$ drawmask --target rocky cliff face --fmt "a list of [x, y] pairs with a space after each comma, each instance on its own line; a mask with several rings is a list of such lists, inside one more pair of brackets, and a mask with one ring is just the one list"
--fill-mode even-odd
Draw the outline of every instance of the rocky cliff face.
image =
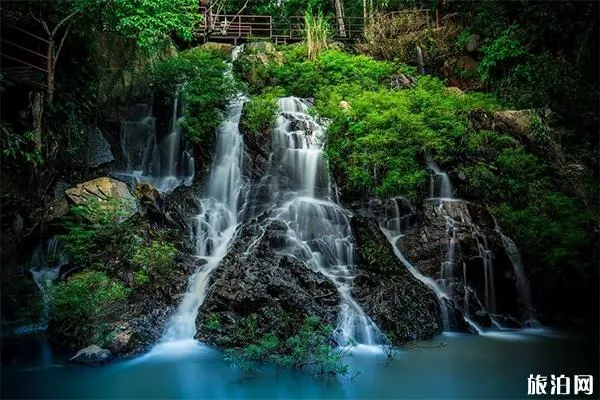
[[233, 346], [246, 344], [237, 332], [250, 318], [256, 320], [256, 334], [262, 334], [281, 330], [285, 321], [292, 321], [300, 325], [306, 316], [318, 316], [323, 322], [335, 325], [339, 308], [338, 292], [333, 284], [322, 274], [311, 270], [301, 254], [295, 256], [289, 255], [288, 226], [280, 221], [258, 217], [242, 225], [230, 250], [211, 279], [211, 286], [201, 307], [196, 322], [198, 331], [195, 337], [211, 344], [223, 346]]
[[[492, 326], [492, 316], [498, 322], [513, 324], [521, 312], [521, 305], [517, 304], [516, 284], [512, 264], [505, 251], [500, 233], [491, 214], [483, 206], [460, 200], [425, 200], [419, 210], [415, 210], [403, 199], [392, 199], [376, 210], [371, 209], [388, 228], [396, 232], [394, 245], [420, 273], [432, 279], [451, 300], [451, 307], [483, 326]], [[459, 321], [451, 322], [458, 330], [465, 325]]]
[[436, 296], [432, 290], [415, 278], [397, 258], [375, 219], [357, 216], [352, 219], [352, 226], [356, 241], [357, 265], [358, 275], [354, 281], [356, 299], [381, 330], [387, 334], [392, 333], [391, 337], [396, 344], [400, 344], [413, 340], [428, 339], [441, 332], [442, 328], [439, 306]]

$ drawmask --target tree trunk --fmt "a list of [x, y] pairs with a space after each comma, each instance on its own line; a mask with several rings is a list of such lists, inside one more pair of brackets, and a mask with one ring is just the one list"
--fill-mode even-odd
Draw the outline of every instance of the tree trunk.
[[42, 127], [43, 105], [43, 94], [40, 92], [33, 92], [30, 99], [31, 114], [32, 118], [32, 123], [35, 136], [34, 137], [35, 149], [41, 156], [42, 152]]
[[54, 75], [55, 71], [54, 50], [54, 42], [52, 37], [49, 38], [47, 57], [47, 87], [48, 103], [52, 103], [53, 99], [54, 89]]
[[346, 37], [346, 33], [345, 29], [344, 20], [343, 21], [344, 16], [342, 0], [334, 0], [335, 9], [336, 17], [338, 28], [339, 36], [342, 37]]

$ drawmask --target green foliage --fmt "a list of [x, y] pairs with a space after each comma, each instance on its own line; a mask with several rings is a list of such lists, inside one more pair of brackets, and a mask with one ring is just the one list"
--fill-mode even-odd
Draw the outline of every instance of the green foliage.
[[[409, 90], [394, 90], [381, 88], [377, 91], [365, 91], [363, 87], [355, 85], [327, 86], [322, 88], [317, 95], [317, 109], [320, 115], [331, 119], [327, 134], [326, 156], [341, 185], [348, 194], [389, 196], [401, 194], [409, 198], [415, 199], [422, 195], [428, 178], [423, 161], [428, 155], [443, 163], [456, 156], [457, 144], [463, 141], [469, 130], [468, 111], [475, 107], [494, 109], [500, 105], [489, 96], [465, 94], [457, 95], [448, 91], [437, 78], [422, 76], [414, 88]], [[352, 105], [350, 110], [339, 109], [340, 100], [346, 100]]]
[[302, 97], [314, 97], [319, 87], [328, 85], [333, 86], [348, 84], [360, 85], [365, 89], [376, 89], [395, 72], [395, 67], [389, 63], [376, 61], [369, 57], [360, 55], [355, 56], [336, 50], [326, 50], [319, 54], [315, 60], [311, 61], [306, 60], [306, 45], [294, 45], [281, 48], [284, 56], [284, 63], [274, 62], [264, 65], [258, 60], [243, 56], [236, 63], [236, 71], [247, 80], [250, 76], [256, 79], [249, 79], [250, 83], [255, 85], [250, 89], [256, 93], [266, 86], [278, 86], [284, 89], [286, 94]]
[[182, 124], [187, 138], [194, 143], [209, 147], [214, 143], [214, 130], [222, 120], [222, 111], [229, 100], [237, 90], [237, 86], [231, 77], [225, 74], [227, 67], [224, 62], [224, 58], [217, 53], [197, 48], [179, 53], [157, 64], [154, 69], [153, 76], [153, 83], [158, 97], [163, 99], [165, 105], [172, 103], [173, 97], [179, 95], [183, 101], [186, 118]]
[[10, 125], [3, 123], [0, 126], [0, 147], [2, 151], [3, 166], [12, 169], [18, 169], [24, 167], [36, 168], [42, 165], [44, 160], [42, 156], [35, 148], [35, 133], [30, 131], [20, 134], [13, 131]]
[[276, 332], [267, 333], [241, 349], [226, 350], [226, 359], [235, 363], [245, 369], [254, 369], [257, 363], [262, 362], [272, 363], [278, 367], [302, 370], [306, 370], [316, 375], [335, 374], [344, 375], [348, 373], [348, 366], [343, 363], [343, 358], [353, 346], [353, 343], [347, 343], [343, 348], [333, 348], [331, 338], [332, 326], [322, 323], [318, 317], [310, 316], [305, 319], [301, 326], [296, 327], [296, 332], [291, 336], [280, 335]]
[[498, 67], [507, 68], [510, 61], [516, 61], [528, 53], [523, 43], [524, 39], [521, 29], [518, 25], [513, 24], [504, 30], [501, 35], [489, 43], [485, 43], [481, 46], [481, 50], [483, 57], [479, 66], [481, 75], [484, 81], [489, 82]]
[[147, 246], [139, 246], [133, 255], [132, 260], [134, 264], [139, 266], [139, 270], [136, 273], [135, 280], [138, 285], [150, 285], [154, 288], [158, 288], [169, 283], [169, 277], [175, 266], [175, 258], [177, 254], [177, 250], [174, 245], [159, 239], [155, 239]]
[[171, 44], [171, 36], [174, 32], [179, 38], [185, 41], [191, 41], [195, 27], [201, 20], [201, 16], [198, 12], [198, 3], [194, 0], [74, 0], [74, 8], [82, 17], [86, 23], [94, 25], [102, 23], [117, 31], [121, 35], [129, 39], [133, 39], [141, 49], [149, 53], [158, 49], [163, 49]]
[[119, 238], [121, 244], [131, 243], [132, 235], [128, 234], [128, 224], [120, 223], [127, 214], [128, 204], [116, 199], [110, 199], [103, 201], [94, 198], [80, 204], [70, 206], [70, 212], [62, 221], [62, 225], [66, 232], [59, 237], [70, 257], [73, 261], [82, 262], [92, 255], [104, 251], [107, 244], [108, 239], [118, 237], [122, 232], [127, 234]]
[[214, 331], [218, 331], [221, 329], [221, 325], [219, 317], [217, 314], [209, 314], [207, 317], [206, 325], [207, 329]]
[[76, 341], [78, 345], [86, 345], [92, 343], [103, 345], [106, 340], [110, 330], [109, 323], [119, 314], [130, 291], [117, 281], [109, 279], [104, 273], [96, 271], [88, 271], [73, 275], [68, 280], [61, 282], [54, 287], [51, 294], [51, 321], [54, 331], [65, 334], [76, 331], [78, 333], [71, 339]]
[[241, 128], [243, 132], [258, 135], [264, 134], [270, 132], [272, 126], [275, 122], [278, 110], [277, 99], [283, 96], [283, 91], [277, 88], [273, 88], [259, 95], [252, 97], [249, 101], [244, 104], [244, 114], [240, 124]]

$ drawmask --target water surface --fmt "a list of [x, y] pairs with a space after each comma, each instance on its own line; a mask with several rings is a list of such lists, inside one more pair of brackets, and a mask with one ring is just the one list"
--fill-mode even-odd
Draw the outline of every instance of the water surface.
[[149, 353], [132, 359], [118, 361], [103, 367], [90, 367], [64, 363], [64, 358], [48, 350], [35, 353], [35, 358], [2, 365], [2, 398], [211, 398], [218, 399], [241, 398], [446, 398], [527, 398], [527, 377], [531, 374], [583, 374], [595, 376], [595, 395], [597, 395], [598, 365], [598, 339], [585, 339], [547, 330], [530, 330], [517, 332], [497, 332], [482, 336], [448, 333], [426, 342], [405, 346], [390, 360], [376, 348], [359, 346], [347, 360], [352, 374], [362, 371], [356, 378], [316, 378], [306, 374], [288, 371], [277, 371], [264, 365], [254, 377], [224, 361], [222, 353], [191, 340], [158, 346]]

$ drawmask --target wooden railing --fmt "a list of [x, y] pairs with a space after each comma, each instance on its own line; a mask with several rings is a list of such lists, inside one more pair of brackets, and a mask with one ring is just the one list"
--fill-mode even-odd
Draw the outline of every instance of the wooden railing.
[[5, 22], [1, 25], [0, 40], [0, 62], [2, 66], [2, 73], [16, 80], [40, 87], [46, 87], [46, 77], [48, 73], [48, 51], [50, 43], [47, 39], [38, 34], [22, 28], [18, 26], [19, 15], [14, 15], [6, 10], [1, 10]]
[[[270, 15], [226, 14], [210, 14], [203, 10], [205, 16], [201, 32], [205, 40], [210, 38], [228, 40], [247, 39], [252, 38], [261, 39], [291, 41], [298, 41], [303, 39], [304, 23], [304, 16], [293, 16], [284, 21], [275, 21]], [[326, 19], [332, 38], [336, 40], [347, 40], [354, 41], [362, 38], [366, 19], [362, 17], [347, 17], [339, 18], [331, 17]], [[425, 9], [411, 10], [396, 11], [385, 15], [384, 17], [393, 17], [405, 13], [423, 13], [426, 20], [428, 28], [435, 24], [437, 28], [437, 22], [432, 21], [429, 10]]]

